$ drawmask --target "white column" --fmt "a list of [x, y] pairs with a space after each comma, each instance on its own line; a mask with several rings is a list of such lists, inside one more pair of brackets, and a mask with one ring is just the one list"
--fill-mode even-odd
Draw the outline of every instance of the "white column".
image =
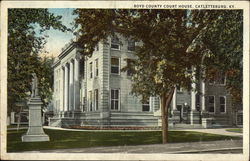
[[60, 95], [59, 93], [60, 97], [60, 112], [63, 111], [64, 103], [63, 105], [64, 99], [63, 101], [64, 93], [64, 70], [65, 69], [61, 68], [60, 73], [60, 88], [59, 86], [60, 90]]
[[70, 61], [70, 68], [69, 72], [70, 70], [69, 75], [69, 108], [70, 112], [71, 110], [75, 110], [73, 108], [74, 104], [73, 106], [74, 98], [74, 93], [73, 89], [74, 91], [73, 82], [74, 70], [73, 63], [74, 62]]
[[196, 93], [198, 93], [194, 90], [196, 90], [196, 86], [195, 79], [196, 81], [195, 74], [195, 68], [193, 67], [192, 71], [193, 69], [193, 82], [191, 86], [192, 86], [191, 97], [191, 110], [194, 111], [196, 110]]
[[74, 60], [74, 110], [80, 110], [80, 93], [79, 78], [79, 60], [80, 59], [76, 58]]
[[64, 111], [68, 111], [68, 68], [67, 63], [64, 68]]
[[196, 81], [195, 74], [195, 70], [197, 70], [193, 67], [192, 66], [193, 81], [192, 85], [190, 86], [192, 86], [191, 97], [191, 104], [190, 119], [190, 124], [193, 125], [194, 123], [194, 111], [196, 111], [196, 92], [197, 94], [196, 90], [196, 86], [195, 79]]
[[205, 111], [205, 84], [204, 80], [202, 80], [201, 85], [201, 111]]
[[149, 97], [149, 110], [150, 112], [155, 110], [153, 110], [154, 108], [154, 102], [153, 104], [154, 97]]
[[176, 94], [177, 88], [175, 88], [172, 100], [172, 111], [176, 110], [175, 111], [177, 110], [176, 103]]

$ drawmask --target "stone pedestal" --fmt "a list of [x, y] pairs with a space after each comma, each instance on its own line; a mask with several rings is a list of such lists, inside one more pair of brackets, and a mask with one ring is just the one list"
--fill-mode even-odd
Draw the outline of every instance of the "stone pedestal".
[[29, 109], [29, 127], [27, 133], [22, 136], [22, 142], [36, 142], [45, 141], [49, 141], [49, 136], [44, 133], [42, 125], [41, 107], [42, 103], [41, 98], [38, 96], [31, 98], [28, 103]]

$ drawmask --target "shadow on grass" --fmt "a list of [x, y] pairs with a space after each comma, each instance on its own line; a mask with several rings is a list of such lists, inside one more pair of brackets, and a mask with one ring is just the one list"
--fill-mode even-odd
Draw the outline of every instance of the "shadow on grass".
[[[8, 130], [7, 137], [7, 152], [35, 151], [38, 150], [61, 149], [78, 148], [82, 148], [104, 146], [112, 146], [135, 145], [156, 144], [160, 144], [162, 140], [160, 131], [153, 131], [131, 132], [108, 132], [74, 131], [68, 131], [58, 130], [44, 129], [45, 133], [49, 135], [51, 141], [47, 142], [22, 142], [21, 137], [27, 130], [18, 130], [20, 131], [12, 130]], [[236, 137], [234, 137], [219, 135], [187, 131], [169, 131], [169, 136], [168, 138], [170, 143], [188, 142], [201, 141], [226, 140], [233, 139], [239, 139]]]

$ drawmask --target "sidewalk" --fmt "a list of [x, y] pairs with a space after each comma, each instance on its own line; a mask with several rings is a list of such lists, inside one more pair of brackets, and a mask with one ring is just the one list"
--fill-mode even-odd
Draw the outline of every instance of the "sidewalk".
[[201, 142], [179, 143], [158, 144], [145, 145], [129, 146], [122, 146], [100, 147], [85, 148], [69, 149], [64, 149], [50, 150], [32, 151], [28, 151], [28, 153], [38, 153], [36, 152], [45, 153], [145, 153], [143, 154], [148, 153], [146, 154], [153, 153], [171, 154], [186, 153], [219, 153], [223, 152], [230, 153], [242, 153], [242, 140], [228, 140], [224, 141], [217, 141]]
[[193, 131], [206, 133], [217, 134], [221, 135], [234, 136], [238, 136], [242, 137], [244, 135], [241, 133], [233, 132], [225, 131], [228, 129], [233, 129], [231, 128], [215, 128], [213, 129], [172, 129], [172, 131]]

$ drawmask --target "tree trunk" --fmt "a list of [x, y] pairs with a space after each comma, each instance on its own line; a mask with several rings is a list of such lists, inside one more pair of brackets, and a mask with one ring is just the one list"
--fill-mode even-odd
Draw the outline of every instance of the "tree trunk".
[[167, 133], [168, 135], [168, 123], [167, 119], [168, 119], [166, 115], [165, 116], [166, 111], [165, 113], [166, 107], [165, 109], [166, 103], [166, 98], [164, 94], [161, 96], [161, 110], [162, 126], [162, 143], [165, 144], [166, 144], [168, 140], [167, 137], [168, 139]]
[[169, 109], [172, 98], [172, 97], [174, 93], [175, 88], [174, 87], [170, 89], [168, 93], [163, 93], [161, 96], [161, 110], [162, 126], [162, 143], [165, 144], [168, 142], [168, 109]]

